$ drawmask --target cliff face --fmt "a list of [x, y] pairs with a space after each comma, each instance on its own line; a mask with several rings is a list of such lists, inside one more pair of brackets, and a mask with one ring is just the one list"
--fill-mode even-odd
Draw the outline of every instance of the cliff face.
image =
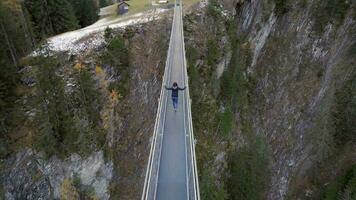
[[124, 99], [119, 111], [120, 119], [119, 127], [114, 137], [113, 158], [116, 167], [111, 189], [112, 199], [139, 199], [142, 193], [150, 145], [150, 139], [153, 133], [155, 118], [165, 64], [166, 52], [168, 48], [170, 28], [170, 20], [163, 19], [147, 26], [141, 33], [132, 38], [130, 46], [130, 58], [131, 73], [129, 83], [129, 92], [126, 98]]
[[[5, 194], [4, 199], [58, 199], [68, 192], [63, 189], [63, 182], [66, 180], [72, 179], [77, 181], [85, 187], [92, 193], [91, 195], [101, 199], [109, 199], [110, 196], [107, 190], [112, 177], [113, 167], [112, 162], [104, 162], [103, 151], [95, 152], [84, 159], [78, 155], [74, 154], [64, 161], [55, 157], [54, 157], [49, 160], [45, 160], [35, 152], [30, 149], [27, 149], [20, 152], [15, 156], [11, 157], [6, 163], [8, 169], [4, 171], [4, 175], [6, 175], [3, 180]], [[72, 198], [75, 198], [74, 194]]]
[[[190, 51], [191, 81], [194, 88], [194, 82], [203, 89], [191, 93], [200, 94], [193, 101], [197, 104], [212, 99], [209, 104], [204, 103], [211, 114], [218, 113], [210, 119], [198, 110], [193, 108], [193, 116], [198, 139], [198, 145], [203, 152], [211, 151], [212, 157], [204, 155], [197, 147], [199, 161], [203, 172], [208, 168], [207, 161], [211, 165], [213, 185], [223, 190], [227, 190], [227, 194], [235, 198], [233, 189], [235, 172], [234, 156], [229, 156], [230, 152], [240, 151], [245, 145], [250, 146], [261, 137], [265, 140], [267, 147], [264, 151], [268, 154], [268, 165], [264, 166], [269, 172], [263, 191], [264, 198], [273, 199], [320, 198], [323, 185], [331, 181], [355, 163], [355, 114], [355, 103], [355, 58], [356, 30], [355, 5], [350, 2], [326, 1], [276, 1], [244, 0], [230, 1], [213, 1], [198, 14], [191, 14], [186, 17], [187, 47]], [[211, 120], [212, 127], [200, 127], [204, 122], [198, 120]], [[201, 177], [203, 188], [209, 176], [203, 173]], [[230, 136], [215, 136], [226, 131]], [[216, 60], [208, 61], [214, 54]], [[207, 137], [216, 137], [220, 139], [212, 140]], [[200, 37], [201, 32], [205, 34], [205, 38]], [[234, 74], [230, 80], [228, 74]], [[340, 119], [346, 123], [339, 124]], [[233, 117], [229, 116], [230, 109]], [[341, 109], [344, 105], [348, 109]]]
[[[346, 81], [355, 78], [355, 53], [351, 50], [355, 45], [356, 22], [352, 15], [352, 9], [345, 10], [345, 19], [338, 21], [332, 18], [333, 13], [329, 13], [328, 18], [329, 22], [324, 24], [322, 30], [317, 30], [317, 24], [320, 23], [317, 12], [323, 12], [323, 3], [316, 1], [297, 1], [288, 4], [287, 12], [280, 15], [276, 14], [276, 8], [263, 1], [245, 1], [237, 10], [238, 35], [245, 35], [251, 47], [252, 55], [252, 64], [246, 68], [248, 74], [255, 77], [256, 83], [253, 93], [249, 117], [252, 121], [253, 133], [265, 135], [271, 150], [271, 182], [267, 194], [268, 199], [282, 199], [286, 198], [287, 193], [292, 191], [294, 185], [292, 184], [293, 176], [300, 180], [307, 176], [307, 172], [311, 167], [331, 154], [333, 143], [332, 130], [328, 130], [327, 123], [334, 123], [334, 120], [325, 119], [332, 109], [336, 97], [335, 93], [342, 88]], [[335, 162], [345, 162], [339, 160], [344, 158], [335, 158]], [[355, 157], [350, 157], [355, 163]], [[270, 8], [274, 9], [268, 14]]]
[[[141, 193], [149, 151], [150, 139], [153, 129], [165, 59], [170, 29], [170, 22], [164, 16], [162, 19], [142, 24], [96, 32], [76, 42], [86, 47], [76, 52], [72, 51], [62, 52], [51, 51], [43, 57], [39, 54], [47, 52], [44, 49], [32, 57], [24, 59], [21, 73], [23, 81], [20, 114], [24, 116], [23, 125], [17, 134], [22, 136], [11, 146], [16, 153], [9, 155], [6, 160], [1, 161], [1, 185], [0, 189], [1, 199], [138, 199]], [[66, 123], [61, 127], [68, 128], [68, 133], [63, 129], [55, 133], [56, 129], [51, 120], [43, 124], [43, 116], [56, 113], [56, 123], [61, 124], [63, 119], [70, 120], [74, 123]], [[49, 110], [49, 106], [45, 106], [47, 112], [42, 113], [43, 108], [41, 102], [51, 105], [54, 101], [57, 105], [57, 109]], [[54, 134], [54, 138], [50, 137], [41, 144], [43, 135]], [[41, 79], [46, 68], [50, 66], [49, 75]], [[54, 98], [46, 97], [56, 93], [62, 94]], [[48, 79], [56, 82], [40, 82]], [[66, 110], [61, 110], [60, 104], [65, 106]], [[50, 129], [43, 131], [47, 125]], [[44, 95], [39, 95], [43, 89]], [[43, 97], [44, 101], [37, 101]], [[50, 88], [55, 87], [55, 92]]]

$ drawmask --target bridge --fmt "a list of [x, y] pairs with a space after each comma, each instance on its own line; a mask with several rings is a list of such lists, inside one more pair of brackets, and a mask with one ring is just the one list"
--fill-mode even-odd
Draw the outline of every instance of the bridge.
[[[195, 153], [195, 141], [193, 131], [191, 109], [191, 102], [189, 94], [189, 88], [185, 52], [181, 1], [177, 0], [175, 4], [173, 20], [169, 46], [158, 107], [155, 124], [147, 167], [144, 186], [141, 200], [200, 200], [199, 187], [197, 168]], [[173, 82], [177, 82], [180, 87], [187, 86], [186, 90], [180, 92], [177, 112], [174, 112], [171, 97], [170, 99], [171, 91], [165, 90], [164, 85], [171, 87]]]

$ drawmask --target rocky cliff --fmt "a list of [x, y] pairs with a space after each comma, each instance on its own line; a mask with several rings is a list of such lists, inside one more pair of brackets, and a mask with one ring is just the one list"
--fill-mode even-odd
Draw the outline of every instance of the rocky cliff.
[[50, 50], [46, 46], [30, 56], [22, 60], [22, 70], [20, 71], [22, 78], [20, 106], [18, 111], [23, 123], [14, 136], [16, 142], [10, 146], [14, 152], [1, 162], [1, 198], [8, 199], [138, 199], [141, 193], [149, 150], [150, 138], [152, 134], [159, 92], [170, 30], [169, 16], [163, 16], [160, 20], [125, 27], [96, 31], [76, 42], [86, 47], [78, 51], [67, 50], [59, 52]]
[[[201, 12], [188, 14], [185, 19], [187, 47], [193, 98], [193, 118], [198, 140], [197, 146], [203, 199], [273, 199], [326, 198], [329, 184], [355, 165], [355, 113], [355, 85], [355, 57], [356, 33], [355, 4], [349, 1], [290, 1], [228, 0], [226, 1], [210, 1], [206, 7], [197, 8]], [[349, 192], [346, 186], [336, 186], [338, 195]]]
[[[304, 189], [313, 190], [302, 183], [292, 182], [296, 179], [300, 180], [313, 175], [306, 173], [317, 163], [334, 153], [332, 149], [333, 144], [337, 138], [332, 138], [334, 134], [331, 129], [340, 127], [328, 127], [328, 123], [334, 123], [334, 119], [326, 119], [328, 114], [332, 112], [334, 102], [337, 97], [336, 92], [342, 89], [348, 79], [355, 80], [355, 54], [354, 50], [356, 42], [355, 34], [356, 28], [355, 10], [347, 9], [340, 11], [341, 8], [330, 9], [328, 16], [320, 16], [318, 12], [329, 12], [323, 6], [328, 2], [310, 1], [302, 1], [286, 2], [282, 13], [278, 12], [278, 4], [273, 5], [273, 2], [255, 1], [237, 3], [237, 31], [239, 35], [245, 35], [252, 52], [252, 60], [251, 65], [247, 66], [246, 72], [256, 80], [249, 113], [249, 118], [252, 122], [252, 132], [265, 135], [271, 150], [271, 180], [267, 195], [267, 199], [285, 199], [288, 193], [292, 195], [294, 184], [301, 184]], [[339, 161], [345, 158], [333, 158], [338, 162], [346, 167], [355, 161], [355, 151], [350, 147], [346, 147], [352, 155], [348, 155], [352, 161]], [[345, 15], [336, 17], [334, 12], [345, 12], [338, 15]], [[351, 99], [355, 98], [353, 89]], [[355, 120], [354, 116], [349, 116], [351, 120]], [[296, 196], [304, 196], [303, 193]], [[349, 145], [354, 147], [354, 143]]]
[[[356, 177], [355, 162], [355, 132], [356, 34], [355, 5], [354, 1], [290, 0], [213, 0], [185, 10], [184, 25], [192, 106], [193, 124], [197, 141], [197, 155], [202, 199], [353, 199]], [[147, 159], [161, 81], [170, 28], [169, 21], [162, 20], [124, 29], [116, 29], [92, 34], [77, 41], [83, 44], [99, 41], [94, 48], [83, 48], [79, 55], [72, 52], [55, 53], [55, 62], [42, 58], [41, 63], [23, 60], [21, 95], [19, 115], [24, 116], [22, 125], [13, 135], [12, 151], [17, 152], [1, 162], [1, 191], [6, 199], [79, 199], [138, 199], [141, 193]], [[54, 136], [46, 134], [54, 132]]]

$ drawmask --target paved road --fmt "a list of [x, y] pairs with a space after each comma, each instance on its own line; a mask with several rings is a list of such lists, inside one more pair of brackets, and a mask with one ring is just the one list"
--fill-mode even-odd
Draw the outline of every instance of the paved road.
[[[186, 113], [184, 109], [186, 109], [186, 104], [184, 96], [184, 91], [180, 91], [177, 112], [174, 112], [170, 96], [171, 94], [171, 90], [165, 94], [169, 95], [167, 107], [165, 111], [165, 120], [163, 134], [163, 138], [159, 171], [157, 194], [156, 198], [159, 200], [180, 200], [187, 199], [187, 167], [186, 144], [186, 139], [185, 135], [186, 129]], [[182, 41], [183, 43], [181, 16], [180, 6], [176, 6], [175, 15], [172, 28], [171, 45], [171, 58], [169, 61], [170, 69], [167, 74], [169, 82], [170, 86], [173, 82], [177, 82], [179, 86], [184, 87], [184, 74], [185, 76], [183, 61], [183, 50]]]

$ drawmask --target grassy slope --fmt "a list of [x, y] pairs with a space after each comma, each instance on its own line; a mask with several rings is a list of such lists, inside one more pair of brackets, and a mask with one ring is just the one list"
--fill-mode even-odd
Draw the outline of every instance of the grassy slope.
[[[129, 15], [128, 16], [136, 14], [142, 12], [152, 9], [156, 7], [157, 8], [158, 8], [162, 6], [155, 6], [155, 7], [151, 5], [151, 1], [149, 0], [129, 0], [128, 3], [130, 6], [129, 12], [127, 14], [123, 15], [117, 15], [117, 6], [118, 4], [116, 3], [105, 8], [109, 14], [103, 17], [118, 18]], [[193, 5], [198, 2], [200, 1], [198, 0], [182, 0], [185, 7], [189, 7]], [[175, 2], [171, 0], [170, 2], [172, 3]], [[162, 5], [163, 8], [166, 5]]]

